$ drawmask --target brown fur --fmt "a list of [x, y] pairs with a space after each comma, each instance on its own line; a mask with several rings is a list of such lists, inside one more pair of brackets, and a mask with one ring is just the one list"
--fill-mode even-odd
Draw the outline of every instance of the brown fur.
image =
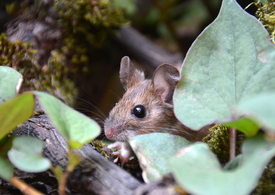
[[[195, 131], [191, 130], [178, 121], [174, 114], [173, 110], [172, 99], [171, 101], [172, 96], [166, 101], [161, 94], [156, 93], [157, 89], [154, 85], [154, 80], [144, 79], [143, 73], [132, 69], [131, 72], [135, 74], [134, 76], [135, 80], [131, 80], [131, 75], [126, 75], [127, 78], [123, 77], [124, 80], [122, 82], [127, 90], [122, 98], [111, 111], [105, 122], [105, 134], [109, 139], [117, 141], [126, 141], [128, 137], [138, 136], [136, 135], [158, 132], [162, 132], [169, 133], [181, 136], [190, 141], [198, 141], [208, 134], [208, 130], [204, 129], [200, 131]], [[146, 116], [143, 118], [138, 118], [131, 113], [133, 108], [138, 105], [143, 105], [146, 109]], [[173, 84], [172, 89], [168, 89], [174, 91], [175, 84]], [[170, 90], [167, 94], [171, 93]], [[128, 82], [124, 81], [128, 79]]]

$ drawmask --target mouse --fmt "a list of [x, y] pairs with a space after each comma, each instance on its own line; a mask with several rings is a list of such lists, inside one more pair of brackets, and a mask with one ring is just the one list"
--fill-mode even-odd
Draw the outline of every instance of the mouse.
[[199, 141], [209, 133], [208, 128], [204, 128], [199, 131], [194, 131], [187, 127], [178, 120], [174, 114], [173, 95], [177, 85], [181, 77], [180, 72], [175, 66], [168, 64], [162, 64], [156, 69], [151, 79], [145, 78], [144, 73], [134, 67], [129, 57], [127, 55], [121, 59], [119, 75], [121, 83], [125, 91], [124, 95], [112, 109], [104, 123], [104, 132], [107, 138], [116, 142], [109, 147], [112, 148], [118, 148], [128, 150], [114, 153], [115, 155], [119, 156], [122, 161], [127, 161], [130, 154], [129, 149], [129, 145], [126, 144], [128, 139], [138, 135], [159, 132], [168, 133], [180, 136], [192, 142]]

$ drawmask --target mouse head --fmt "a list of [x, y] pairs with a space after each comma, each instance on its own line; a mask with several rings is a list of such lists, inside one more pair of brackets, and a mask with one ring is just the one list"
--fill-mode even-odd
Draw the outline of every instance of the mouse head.
[[[169, 64], [163, 64], [158, 67], [154, 73], [152, 80], [152, 83], [155, 93], [159, 95], [159, 96], [163, 101], [168, 103], [172, 103], [172, 99], [175, 88], [180, 78], [180, 74], [178, 70], [173, 66]], [[135, 86], [145, 80], [144, 75], [144, 73], [137, 70], [132, 64], [129, 57], [125, 56], [126, 57], [123, 57], [121, 61], [120, 74], [120, 80], [123, 86], [126, 91], [130, 88]]]
[[159, 127], [167, 125], [167, 122], [174, 122], [175, 118], [173, 112], [172, 98], [176, 86], [180, 78], [179, 71], [173, 66], [168, 64], [164, 64], [158, 67], [154, 73], [152, 80], [145, 79], [144, 74], [135, 68], [128, 57], [122, 57], [120, 71], [120, 79], [123, 86], [126, 91], [123, 97], [111, 111], [108, 118], [105, 122], [105, 135], [110, 139], [118, 141], [123, 141], [127, 140], [127, 137], [132, 137], [140, 134], [156, 132]]

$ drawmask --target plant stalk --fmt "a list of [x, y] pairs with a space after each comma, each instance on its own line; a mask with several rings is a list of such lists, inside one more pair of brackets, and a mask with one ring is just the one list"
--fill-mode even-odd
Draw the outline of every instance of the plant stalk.
[[25, 183], [21, 180], [15, 177], [12, 177], [10, 181], [9, 182], [14, 186], [20, 190], [23, 194], [28, 195], [43, 195], [43, 194], [30, 186]]
[[231, 128], [229, 129], [230, 133], [230, 135], [229, 139], [230, 137], [229, 146], [230, 160], [231, 162], [234, 158], [235, 160], [236, 152], [236, 130], [235, 128]]
[[66, 195], [66, 188], [67, 180], [70, 174], [70, 171], [66, 170], [64, 174], [62, 179], [61, 180], [59, 184], [59, 194], [62, 195]]

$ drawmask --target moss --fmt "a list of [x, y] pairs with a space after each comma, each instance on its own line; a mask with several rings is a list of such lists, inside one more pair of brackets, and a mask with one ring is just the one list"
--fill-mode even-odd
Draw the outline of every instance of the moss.
[[109, 0], [78, 0], [74, 1], [68, 0], [55, 0], [55, 7], [58, 12], [59, 16], [59, 22], [62, 26], [62, 30], [66, 37], [64, 40], [65, 46], [61, 49], [66, 53], [71, 54], [71, 59], [73, 63], [86, 63], [89, 58], [87, 55], [87, 50], [91, 45], [96, 48], [101, 47], [104, 43], [106, 39], [110, 34], [114, 33], [114, 30], [126, 24], [127, 20], [125, 16], [125, 12], [123, 9], [116, 7], [113, 1]]
[[[218, 158], [222, 165], [225, 165], [229, 160], [229, 128], [221, 125], [215, 125], [210, 129], [211, 133], [206, 137], [203, 140], [203, 142], [207, 143], [212, 151], [216, 154]], [[275, 191], [275, 160], [273, 157], [273, 159], [267, 166], [261, 178], [258, 183], [257, 187], [255, 189], [252, 194], [254, 195], [265, 194], [269, 194]], [[240, 154], [241, 152], [241, 146], [245, 136], [244, 134], [237, 131], [237, 141], [236, 154]]]
[[256, 1], [253, 3], [257, 8], [257, 10], [255, 14], [256, 16], [263, 24], [268, 31], [272, 42], [275, 43], [275, 0], [268, 0], [264, 3], [259, 2], [261, 1]]
[[[225, 165], [228, 161], [229, 163], [229, 128], [225, 126], [221, 125], [216, 125], [209, 129], [211, 133], [202, 140], [203, 142], [207, 143], [210, 148], [217, 156], [217, 157], [222, 165]], [[237, 155], [241, 153], [241, 146], [245, 136], [243, 133], [237, 131], [236, 146], [236, 153]]]
[[229, 158], [229, 131], [228, 127], [223, 126], [219, 125], [216, 125], [209, 129], [211, 133], [202, 140], [203, 142], [207, 143], [210, 148], [217, 156], [217, 157], [222, 164], [224, 164], [228, 162]]
[[253, 192], [252, 194], [255, 195], [270, 194], [274, 193], [275, 189], [275, 176], [274, 178], [275, 172], [275, 160], [273, 157], [273, 159], [267, 166], [256, 188]]
[[26, 43], [18, 41], [13, 43], [8, 40], [7, 36], [3, 33], [0, 36], [0, 49], [1, 53], [0, 58], [0, 64], [10, 66], [15, 68], [19, 65], [17, 64], [32, 65], [34, 62], [34, 53], [36, 53], [36, 52], [30, 43]]
[[[18, 14], [16, 21], [11, 24], [10, 29], [9, 34], [13, 39], [23, 39], [27, 37], [35, 45], [23, 42], [19, 42], [11, 43], [5, 35], [1, 35], [0, 51], [1, 55], [1, 64], [13, 67], [23, 74], [24, 78], [23, 90], [38, 90], [47, 91], [59, 98], [68, 104], [73, 105], [74, 99], [77, 95], [77, 91], [72, 78], [78, 81], [78, 77], [89, 71], [87, 68], [89, 63], [92, 59], [89, 58], [91, 52], [94, 48], [102, 46], [107, 38], [114, 30], [127, 23], [123, 9], [117, 8], [111, 0], [78, 0], [74, 1], [68, 0], [56, 0], [42, 1], [32, 0], [30, 1], [23, 1], [16, 13]], [[43, 33], [39, 33], [32, 37], [33, 32], [31, 30], [37, 25], [43, 28]], [[36, 55], [34, 48], [37, 49]]]
[[65, 65], [64, 56], [56, 51], [52, 52], [47, 64], [43, 66], [39, 65], [36, 60], [35, 57], [36, 50], [34, 50], [32, 44], [19, 41], [14, 42], [10, 42], [5, 34], [1, 34], [0, 37], [0, 64], [11, 67], [19, 71], [23, 75], [24, 81], [22, 87], [22, 91], [30, 90], [34, 90], [47, 91], [72, 106], [74, 97], [77, 93], [74, 86], [73, 82], [68, 79], [67, 76], [69, 71], [67, 66]]
[[109, 158], [109, 155], [107, 151], [106, 150], [107, 145], [102, 141], [100, 140], [94, 140], [93, 139], [92, 144], [96, 150], [98, 150], [105, 158]]

